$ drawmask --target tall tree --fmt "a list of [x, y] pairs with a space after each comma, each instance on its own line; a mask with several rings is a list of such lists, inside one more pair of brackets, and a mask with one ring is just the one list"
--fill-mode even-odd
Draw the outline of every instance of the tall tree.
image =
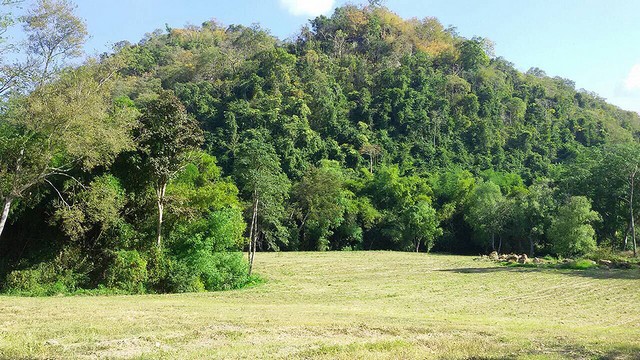
[[299, 211], [298, 217], [300, 222], [299, 229], [302, 234], [302, 244], [306, 249], [323, 251], [329, 248], [328, 240], [331, 235], [331, 229], [340, 225], [344, 219], [343, 217], [348, 201], [344, 183], [345, 179], [339, 166], [334, 162], [326, 161], [321, 163], [319, 167], [312, 168], [305, 174], [300, 182], [296, 184], [292, 192], [294, 199]]
[[[502, 195], [501, 191], [499, 186], [490, 181], [486, 181], [477, 185], [470, 196], [469, 203], [465, 216], [466, 220], [477, 233], [477, 236], [482, 237], [488, 236], [491, 240], [491, 249], [500, 252], [502, 243], [502, 233], [511, 211], [510, 206], [512, 203]], [[497, 248], [495, 238], [498, 234], [500, 241]]]
[[156, 197], [157, 211], [156, 245], [161, 248], [162, 240], [162, 230], [165, 202], [166, 189], [169, 182], [187, 164], [188, 158], [203, 142], [203, 134], [196, 121], [188, 115], [183, 105], [173, 93], [165, 90], [160, 92], [158, 97], [144, 104], [139, 120], [140, 124], [138, 138], [138, 146], [142, 154], [146, 170], [153, 185]]
[[425, 251], [429, 252], [433, 246], [436, 237], [442, 235], [442, 230], [439, 225], [439, 221], [435, 210], [431, 205], [429, 200], [423, 196], [418, 196], [414, 203], [406, 209], [401, 219], [403, 226], [403, 237], [413, 244], [416, 252], [420, 252], [420, 245], [424, 243]]
[[0, 148], [0, 197], [3, 201], [2, 217], [0, 219], [0, 236], [4, 229], [13, 201], [25, 196], [30, 189], [46, 182], [62, 199], [62, 195], [49, 179], [54, 176], [70, 177], [69, 172], [73, 169], [89, 170], [97, 166], [108, 164], [122, 151], [131, 147], [132, 143], [130, 133], [133, 123], [133, 111], [125, 107], [114, 106], [111, 96], [112, 81], [107, 79], [108, 75], [99, 66], [88, 65], [63, 73], [58, 81], [39, 87], [27, 97], [12, 102], [6, 119], [0, 120]]
[[609, 178], [613, 177], [623, 187], [619, 191], [619, 195], [618, 199], [623, 203], [626, 210], [628, 220], [623, 242], [623, 249], [627, 250], [629, 237], [631, 238], [633, 253], [637, 257], [637, 248], [635, 219], [637, 216], [637, 205], [640, 200], [637, 191], [640, 187], [640, 144], [630, 142], [605, 148], [605, 153], [604, 160], [601, 165], [605, 170], [602, 175], [608, 174]]
[[[98, 86], [100, 74], [94, 74], [93, 83], [85, 88], [81, 85], [93, 75], [79, 71], [75, 80], [73, 73], [69, 73], [55, 86], [47, 84], [66, 61], [79, 55], [87, 35], [85, 23], [73, 14], [74, 6], [66, 0], [39, 0], [21, 20], [27, 37], [26, 43], [22, 46], [8, 42], [4, 36], [7, 30], [16, 20], [8, 8], [21, 1], [2, 0], [3, 11], [0, 23], [0, 39], [3, 43], [0, 52], [0, 95], [5, 96], [12, 94], [15, 98], [27, 90], [36, 90], [27, 98], [15, 99], [4, 107], [9, 110], [1, 121], [3, 150], [0, 156], [1, 171], [3, 178], [0, 193], [3, 203], [0, 219], [0, 232], [1, 236], [14, 200], [22, 197], [28, 189], [47, 180], [49, 176], [69, 170], [51, 163], [54, 157], [64, 145], [66, 140], [75, 135], [78, 128], [65, 126], [65, 122], [81, 125], [79, 120], [88, 116], [108, 117], [106, 103], [109, 87]], [[22, 47], [28, 49], [28, 60], [24, 63], [9, 63], [7, 54], [16, 55]], [[70, 111], [75, 105], [80, 105], [77, 113]], [[76, 159], [64, 165], [78, 163]]]
[[27, 49], [29, 55], [33, 61], [34, 69], [38, 69], [36, 76], [39, 83], [47, 80], [50, 76], [58, 71], [66, 59], [76, 57], [82, 54], [82, 47], [88, 35], [85, 23], [74, 14], [75, 5], [67, 0], [38, 0], [35, 5], [24, 18], [24, 30], [28, 37]]
[[529, 243], [529, 255], [533, 258], [535, 251], [535, 246], [546, 233], [549, 225], [551, 213], [556, 207], [555, 201], [556, 195], [546, 179], [541, 179], [530, 186], [525, 194], [522, 194], [516, 199], [515, 208], [516, 213], [514, 219], [517, 223], [516, 226], [521, 230], [517, 232], [526, 237]]
[[248, 257], [249, 261], [249, 276], [252, 271], [256, 252], [260, 241], [264, 239], [273, 245], [279, 240], [286, 237], [285, 230], [282, 225], [282, 219], [284, 215], [284, 203], [288, 199], [290, 186], [289, 180], [282, 170], [279, 159], [273, 147], [259, 134], [251, 134], [251, 137], [240, 144], [235, 162], [235, 176], [244, 197], [250, 199], [248, 213], [250, 217]]
[[595, 232], [591, 224], [599, 219], [598, 213], [591, 210], [591, 206], [590, 202], [587, 198], [580, 196], [570, 197], [567, 202], [559, 207], [552, 221], [549, 231], [549, 238], [553, 246], [553, 250], [559, 255], [564, 256], [570, 256], [581, 255], [596, 249]]

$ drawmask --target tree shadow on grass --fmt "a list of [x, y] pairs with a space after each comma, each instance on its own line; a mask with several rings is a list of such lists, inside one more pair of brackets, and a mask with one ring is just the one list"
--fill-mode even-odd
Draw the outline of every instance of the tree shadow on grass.
[[527, 356], [535, 356], [536, 359], [552, 358], [581, 359], [606, 360], [640, 360], [640, 347], [629, 345], [618, 346], [614, 348], [605, 350], [592, 350], [580, 345], [556, 345], [544, 350], [529, 351], [525, 350], [517, 354], [504, 356], [500, 355], [496, 356], [475, 356], [469, 357], [465, 360], [497, 360], [518, 359]]
[[538, 351], [528, 352], [529, 355], [548, 356], [551, 354], [559, 355], [563, 358], [572, 359], [614, 360], [640, 359], [640, 347], [631, 345], [620, 345], [610, 349], [600, 350], [589, 349], [581, 345], [565, 345], [563, 346], [557, 346], [553, 347], [547, 351]]
[[436, 271], [464, 274], [479, 274], [502, 273], [506, 272], [517, 273], [545, 272], [570, 276], [576, 276], [597, 279], [619, 279], [640, 280], [640, 269], [586, 269], [582, 270], [576, 269], [549, 268], [547, 267], [520, 267], [498, 266], [495, 267], [460, 268], [448, 269], [441, 269]]

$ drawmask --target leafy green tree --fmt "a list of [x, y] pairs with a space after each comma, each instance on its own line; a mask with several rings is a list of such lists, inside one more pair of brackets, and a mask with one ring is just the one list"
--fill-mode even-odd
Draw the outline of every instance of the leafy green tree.
[[332, 234], [332, 230], [340, 225], [344, 220], [344, 215], [349, 199], [349, 195], [345, 189], [344, 176], [337, 162], [323, 161], [320, 165], [309, 170], [293, 188], [293, 198], [299, 211], [298, 215], [300, 223], [299, 228], [302, 233], [303, 246], [308, 249], [323, 251], [329, 249], [329, 238]]
[[549, 180], [541, 179], [529, 187], [527, 192], [517, 197], [514, 212], [516, 226], [519, 230], [518, 233], [526, 237], [529, 243], [529, 254], [532, 258], [535, 253], [535, 245], [540, 244], [547, 232], [552, 214], [556, 207], [556, 196], [548, 181]]
[[284, 216], [284, 205], [289, 196], [290, 182], [286, 175], [282, 172], [279, 159], [273, 147], [269, 144], [258, 134], [251, 134], [255, 137], [248, 138], [239, 145], [238, 155], [235, 161], [235, 177], [241, 191], [245, 198], [250, 199], [250, 207], [248, 213], [250, 217], [249, 225], [249, 276], [252, 270], [255, 254], [260, 242], [264, 240], [272, 246], [277, 246], [276, 242], [286, 238], [286, 230], [282, 224]]
[[[510, 215], [512, 207], [512, 203], [502, 195], [499, 186], [490, 181], [478, 184], [473, 191], [469, 200], [469, 204], [465, 216], [466, 220], [476, 232], [476, 236], [480, 238], [490, 238], [491, 244], [491, 249], [500, 252], [501, 250], [502, 235]], [[495, 240], [496, 234], [501, 238], [497, 248]]]
[[627, 249], [629, 237], [634, 243], [635, 227], [640, 199], [636, 196], [639, 184], [637, 180], [640, 154], [640, 148], [636, 142], [623, 142], [587, 149], [580, 152], [574, 161], [560, 168], [557, 176], [560, 184], [565, 192], [574, 195], [586, 196], [592, 201], [594, 210], [601, 214], [603, 221], [595, 226], [600, 240], [610, 239], [612, 245], [616, 246], [620, 240], [623, 249]]
[[391, 245], [403, 250], [414, 249], [419, 252], [420, 245], [424, 243], [428, 252], [432, 246], [436, 236], [441, 235], [441, 231], [435, 210], [431, 206], [432, 191], [424, 179], [416, 176], [402, 176], [397, 166], [383, 166], [372, 178], [367, 190], [373, 200], [373, 204], [380, 212], [381, 217], [377, 229], [383, 237], [379, 240], [391, 242], [386, 247]]
[[439, 249], [454, 252], [464, 250], [468, 245], [464, 235], [471, 230], [465, 222], [464, 217], [465, 207], [474, 188], [477, 180], [470, 172], [459, 167], [454, 167], [433, 175], [430, 179], [430, 184], [434, 192], [434, 206], [438, 209], [437, 214], [443, 230], [443, 235], [442, 240], [439, 244]]
[[203, 140], [202, 132], [195, 120], [187, 114], [185, 108], [173, 93], [169, 91], [162, 91], [157, 98], [144, 105], [139, 120], [140, 124], [137, 137], [138, 147], [142, 155], [144, 165], [155, 192], [158, 213], [157, 218], [156, 245], [161, 248], [162, 238], [162, 231], [166, 190], [168, 183], [181, 171], [188, 161], [189, 155], [201, 145]]
[[[171, 224], [170, 229], [180, 223], [185, 223], [196, 220], [213, 212], [229, 208], [241, 208], [238, 196], [239, 191], [233, 182], [228, 179], [223, 178], [221, 169], [216, 165], [216, 158], [202, 151], [196, 151], [188, 156], [188, 162], [167, 185], [166, 196], [168, 213], [167, 222]], [[241, 246], [242, 238], [237, 238], [233, 241], [240, 241], [237, 245]]]
[[480, 38], [473, 38], [475, 39], [467, 40], [463, 41], [459, 46], [460, 56], [460, 60], [462, 65], [465, 70], [475, 70], [481, 66], [487, 66], [490, 60], [483, 47], [485, 40]]
[[579, 196], [575, 196], [568, 199], [566, 203], [561, 205], [554, 216], [549, 229], [549, 239], [552, 244], [554, 252], [563, 256], [570, 256], [581, 255], [596, 249], [595, 232], [591, 224], [600, 218], [597, 212], [591, 210], [591, 206], [590, 202], [587, 198]]
[[[627, 249], [629, 236], [631, 237], [634, 256], [637, 256], [636, 229], [635, 223], [636, 221], [639, 198], [637, 191], [640, 187], [640, 145], [636, 143], [625, 143], [605, 148], [605, 155], [601, 166], [605, 167], [605, 171], [608, 175], [609, 179], [613, 178], [614, 181], [622, 187], [619, 190], [619, 198], [627, 210], [628, 225], [625, 234], [623, 244], [623, 250]], [[608, 190], [611, 192], [616, 191], [611, 186], [610, 180]]]
[[403, 230], [403, 237], [415, 245], [415, 251], [419, 253], [421, 244], [424, 244], [425, 251], [429, 252], [433, 246], [436, 237], [442, 235], [442, 230], [439, 225], [439, 221], [435, 210], [427, 199], [425, 198], [416, 201], [413, 205], [407, 208], [402, 218]]
[[134, 113], [131, 109], [113, 104], [111, 90], [114, 84], [98, 66], [87, 65], [76, 69], [63, 73], [58, 81], [39, 87], [27, 97], [12, 103], [6, 120], [2, 120], [2, 138], [0, 144], [4, 151], [0, 154], [0, 196], [4, 202], [2, 217], [0, 221], [0, 235], [3, 231], [13, 200], [23, 198], [31, 188], [44, 183], [52, 187], [62, 200], [63, 196], [50, 179], [55, 176], [68, 177], [71, 170], [78, 168], [85, 170], [90, 170], [98, 166], [111, 164], [116, 155], [132, 146], [130, 130], [133, 126]]

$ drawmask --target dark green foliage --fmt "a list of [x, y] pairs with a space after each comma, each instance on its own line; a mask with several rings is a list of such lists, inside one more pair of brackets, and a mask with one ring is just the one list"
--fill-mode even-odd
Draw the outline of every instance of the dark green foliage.
[[[336, 162], [321, 162], [321, 167], [310, 169], [292, 191], [298, 214], [299, 227], [301, 240], [300, 249], [323, 251], [329, 249], [329, 239], [336, 228], [340, 227], [345, 217], [346, 208], [351, 200], [352, 196], [345, 188], [345, 180], [341, 169]], [[344, 228], [345, 234], [341, 235], [349, 237], [349, 232], [357, 231]], [[350, 234], [356, 237], [358, 235]]]
[[106, 274], [106, 285], [112, 288], [123, 290], [129, 293], [144, 293], [145, 289], [144, 286], [148, 279], [147, 274], [147, 262], [136, 250], [130, 251], [123, 250], [113, 253], [113, 262], [109, 267]]
[[25, 269], [18, 270], [14, 270], [6, 276], [6, 280], [3, 285], [3, 290], [10, 293], [31, 296], [46, 296], [62, 294], [73, 292], [90, 284], [90, 274], [93, 269], [93, 263], [78, 248], [68, 247], [59, 252], [52, 260], [44, 261]]

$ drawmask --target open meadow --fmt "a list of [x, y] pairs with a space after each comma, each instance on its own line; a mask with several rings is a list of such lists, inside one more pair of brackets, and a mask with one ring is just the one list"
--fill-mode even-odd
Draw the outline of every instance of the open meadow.
[[124, 358], [145, 359], [168, 358], [194, 359], [207, 358], [316, 358], [327, 359], [430, 358], [457, 359], [510, 358], [543, 359], [551, 358], [626, 359], [640, 358], [640, 275], [639, 270], [558, 270], [503, 267], [469, 257], [390, 252], [330, 252], [326, 253], [261, 253], [257, 255], [256, 269], [266, 282], [248, 289], [212, 293], [136, 296], [86, 296], [39, 298], [0, 297], [0, 359]]

